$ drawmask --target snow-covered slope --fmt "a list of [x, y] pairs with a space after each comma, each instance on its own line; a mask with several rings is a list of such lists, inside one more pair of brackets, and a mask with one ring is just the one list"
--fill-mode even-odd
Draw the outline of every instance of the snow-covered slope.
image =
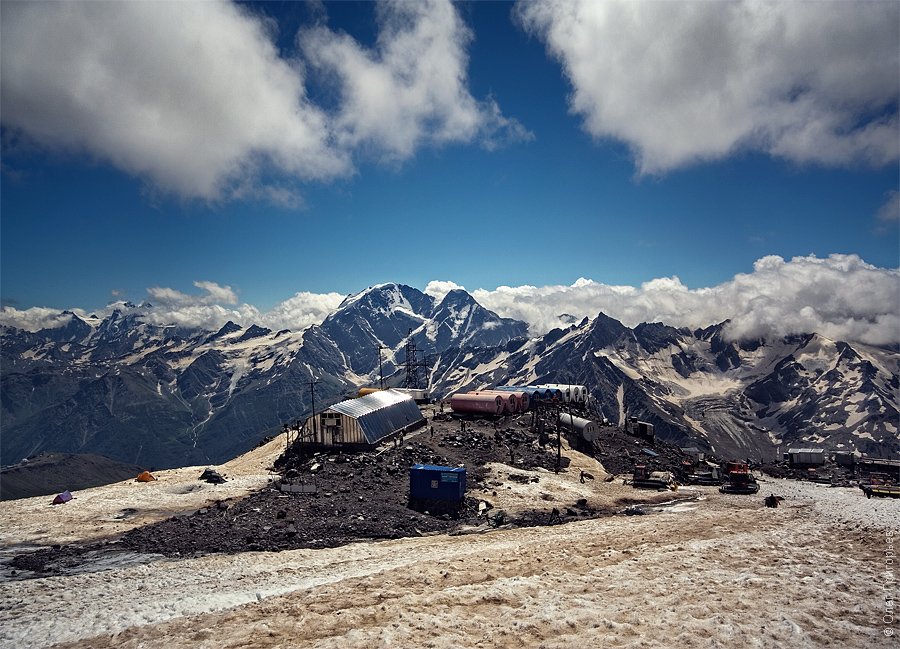
[[725, 323], [697, 331], [672, 328], [659, 323], [643, 324], [631, 329], [602, 314], [596, 318], [521, 344], [517, 349], [475, 350], [441, 357], [432, 376], [441, 393], [507, 383], [575, 383], [589, 386], [597, 415], [619, 423], [627, 413], [654, 422], [661, 437], [685, 445], [697, 444], [724, 455], [772, 458], [778, 446], [813, 445], [883, 454], [900, 451], [897, 431], [900, 354], [892, 350], [829, 340], [815, 334], [773, 340], [727, 341], [723, 337]]
[[0, 447], [5, 464], [42, 451], [96, 452], [125, 461], [156, 467], [225, 461], [311, 411], [313, 398], [319, 408], [355, 392], [358, 386], [375, 381], [381, 347], [386, 377], [396, 372], [405, 360], [405, 346], [411, 334], [423, 353], [432, 355], [448, 348], [498, 344], [525, 333], [526, 324], [501, 318], [477, 304], [468, 294], [455, 292], [436, 305], [433, 298], [411, 287], [384, 283], [347, 298], [323, 323], [300, 332], [270, 330], [256, 325], [243, 327], [230, 321], [215, 332], [151, 324], [151, 306], [119, 303], [108, 317], [83, 319], [72, 313], [62, 314], [63, 326], [34, 332], [2, 327], [2, 433]]
[[297, 332], [228, 323], [216, 332], [150, 324], [150, 306], [122, 303], [105, 319], [62, 314], [63, 326], [36, 332], [0, 327], [2, 422], [0, 449], [5, 464], [42, 451], [101, 453], [120, 460], [155, 467], [224, 461], [309, 413], [313, 398], [320, 408], [378, 380], [380, 352], [387, 381], [395, 385], [402, 381], [407, 342], [415, 341], [434, 395], [507, 383], [568, 382], [587, 385], [597, 415], [618, 423], [631, 414], [655, 422], [659, 436], [681, 445], [698, 445], [723, 455], [770, 458], [779, 446], [818, 445], [881, 454], [900, 451], [897, 429], [900, 355], [894, 350], [830, 340], [812, 333], [773, 340], [730, 341], [725, 337], [726, 323], [692, 331], [650, 322], [631, 328], [603, 314], [529, 340], [525, 323], [498, 317], [462, 290], [451, 291], [440, 301], [404, 284], [382, 284], [348, 297], [322, 324]]

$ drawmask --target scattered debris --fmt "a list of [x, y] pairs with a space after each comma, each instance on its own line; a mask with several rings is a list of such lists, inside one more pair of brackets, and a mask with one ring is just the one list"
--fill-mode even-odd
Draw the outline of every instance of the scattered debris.
[[658, 489], [658, 490], [673, 489], [677, 488], [677, 484], [672, 474], [667, 471], [651, 471], [647, 465], [639, 464], [635, 466], [631, 481], [625, 480], [626, 484], [630, 484], [635, 488]]
[[218, 471], [210, 468], [206, 468], [203, 472], [198, 479], [206, 482], [212, 484], [221, 484], [227, 481]]

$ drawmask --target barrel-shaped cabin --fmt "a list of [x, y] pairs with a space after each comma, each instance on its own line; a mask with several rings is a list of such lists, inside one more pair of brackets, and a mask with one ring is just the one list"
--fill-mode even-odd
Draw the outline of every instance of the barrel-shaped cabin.
[[473, 414], [500, 415], [504, 409], [504, 402], [500, 394], [487, 394], [475, 392], [476, 393], [457, 393], [450, 396], [450, 407], [454, 412], [462, 414]]
[[562, 392], [554, 388], [534, 386], [527, 386], [523, 388], [529, 395], [532, 401], [538, 402], [545, 401], [552, 401], [553, 399], [562, 400]]
[[500, 390], [514, 394], [519, 401], [519, 412], [527, 412], [531, 407], [531, 398], [527, 392], [521, 388], [519, 388], [509, 385], [502, 385], [493, 389]]
[[521, 403], [519, 398], [515, 393], [508, 391], [503, 391], [491, 389], [486, 389], [477, 392], [481, 394], [492, 394], [500, 396], [504, 405], [503, 414], [516, 414], [522, 412]]
[[525, 412], [529, 410], [531, 406], [531, 399], [529, 393], [524, 388], [512, 386], [498, 386], [492, 389], [495, 391], [500, 391], [509, 393], [515, 395], [519, 402], [519, 412]]
[[543, 384], [538, 387], [554, 389], [559, 391], [561, 396], [561, 400], [566, 403], [586, 403], [588, 392], [586, 387], [582, 385], [572, 384]]
[[598, 438], [599, 431], [596, 423], [590, 420], [575, 416], [568, 413], [560, 413], [559, 419], [559, 423], [564, 429], [573, 431], [584, 440], [588, 442], [593, 442]]

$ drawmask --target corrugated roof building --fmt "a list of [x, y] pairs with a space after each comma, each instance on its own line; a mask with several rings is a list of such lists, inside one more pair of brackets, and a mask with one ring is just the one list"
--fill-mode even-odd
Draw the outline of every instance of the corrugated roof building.
[[382, 390], [361, 397], [340, 402], [306, 420], [306, 428], [311, 431], [313, 443], [324, 446], [338, 446], [350, 448], [371, 448], [387, 438], [424, 426], [426, 421], [412, 397], [393, 390]]
[[825, 463], [826, 459], [825, 450], [820, 448], [792, 448], [788, 450], [789, 462], [793, 465], [821, 465]]

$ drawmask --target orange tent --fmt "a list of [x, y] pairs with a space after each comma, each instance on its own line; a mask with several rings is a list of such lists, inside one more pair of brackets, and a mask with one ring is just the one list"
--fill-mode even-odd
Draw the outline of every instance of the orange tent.
[[137, 476], [136, 481], [139, 482], [149, 482], [157, 480], [157, 478], [153, 476], [150, 472], [145, 470], [141, 474]]

